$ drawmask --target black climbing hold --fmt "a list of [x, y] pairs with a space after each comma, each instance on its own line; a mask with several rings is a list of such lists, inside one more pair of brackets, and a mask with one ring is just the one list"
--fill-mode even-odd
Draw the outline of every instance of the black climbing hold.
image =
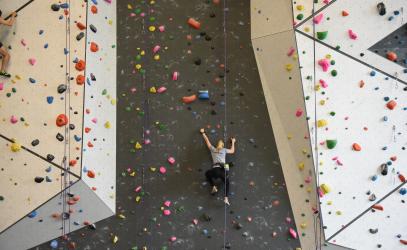
[[224, 246], [225, 249], [231, 249], [231, 243], [229, 242], [227, 242]]
[[97, 33], [97, 29], [93, 24], [89, 24], [91, 25], [89, 26], [92, 32]]
[[388, 168], [387, 164], [381, 164], [380, 169], [382, 175], [384, 176], [388, 174]]
[[32, 141], [31, 144], [31, 145], [35, 147], [36, 146], [38, 145], [40, 141], [37, 139], [36, 139]]
[[201, 31], [200, 36], [205, 36], [206, 34], [206, 32], [202, 32]]
[[95, 224], [91, 224], [87, 226], [89, 227], [88, 228], [92, 230], [96, 230], [96, 225]]
[[212, 110], [211, 113], [212, 115], [216, 115], [218, 113], [214, 110]]
[[69, 124], [69, 128], [70, 130], [74, 130], [75, 129], [75, 125], [73, 124]]
[[57, 132], [56, 139], [61, 142], [64, 140], [64, 136], [62, 134], [58, 133]]
[[212, 18], [216, 17], [215, 13], [211, 13], [209, 16]]
[[64, 84], [60, 84], [57, 88], [58, 93], [61, 94], [65, 92], [67, 88], [68, 87]]
[[194, 61], [194, 64], [198, 66], [201, 65], [201, 59], [200, 58], [196, 58]]
[[51, 154], [47, 154], [46, 158], [47, 158], [48, 161], [50, 161], [54, 160], [55, 157]]
[[375, 201], [376, 199], [376, 195], [375, 194], [371, 194], [369, 197], [370, 202], [371, 201]]
[[42, 177], [35, 177], [34, 180], [36, 183], [40, 183], [44, 181], [44, 178]]
[[4, 197], [2, 196], [0, 196], [0, 201], [3, 201], [4, 199]]
[[238, 230], [242, 229], [243, 227], [244, 226], [240, 223], [235, 223], [234, 227]]
[[213, 39], [208, 35], [206, 35], [205, 38], [206, 41], [211, 41]]
[[382, 16], [386, 14], [386, 8], [383, 2], [379, 2], [381, 3], [377, 4], [377, 8], [380, 16], [381, 15]]
[[369, 229], [369, 232], [372, 234], [376, 234], [378, 232], [378, 228], [374, 228], [376, 229]]
[[60, 9], [60, 5], [58, 4], [52, 4], [51, 7], [52, 10], [55, 11], [59, 11]]
[[70, 218], [70, 214], [67, 212], [63, 212], [61, 216], [63, 220], [66, 220]]
[[85, 35], [84, 32], [80, 32], [76, 37], [76, 40], [79, 41], [83, 38], [84, 38]]

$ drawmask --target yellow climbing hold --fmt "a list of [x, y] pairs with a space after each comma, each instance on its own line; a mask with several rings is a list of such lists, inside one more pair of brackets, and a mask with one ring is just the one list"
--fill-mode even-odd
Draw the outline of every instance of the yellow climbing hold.
[[142, 50], [140, 54], [142, 56], [146, 55], [145, 54], [145, 50]]
[[332, 201], [327, 201], [327, 205], [332, 205]]
[[336, 211], [337, 216], [338, 215], [342, 215], [342, 212], [340, 211]]
[[17, 152], [21, 150], [21, 145], [15, 142], [11, 144], [11, 151], [13, 152]]
[[112, 241], [114, 244], [118, 242], [118, 237], [116, 236], [114, 236]]
[[110, 128], [111, 126], [110, 122], [108, 120], [104, 125], [105, 128]]
[[127, 218], [126, 217], [125, 215], [121, 214], [120, 215], [119, 213], [118, 218], [123, 219]]
[[303, 170], [305, 166], [306, 165], [302, 162], [301, 161], [298, 165], [298, 168], [301, 170]]
[[320, 100], [320, 102], [319, 102], [321, 106], [325, 105], [326, 101], [324, 100]]
[[136, 64], [135, 67], [137, 70], [141, 69], [142, 68], [141, 64]]
[[142, 148], [141, 144], [138, 142], [136, 142], [135, 146], [135, 150], [136, 149], [138, 150]]
[[320, 90], [321, 86], [318, 84], [316, 84], [314, 88], [314, 89], [316, 92]]
[[158, 55], [154, 55], [154, 60], [158, 61], [160, 59], [160, 55], [156, 54]]
[[21, 80], [21, 77], [19, 75], [15, 75], [15, 77], [16, 79]]
[[129, 174], [129, 175], [133, 177], [136, 175], [136, 172], [134, 171]]
[[304, 229], [307, 227], [307, 224], [305, 223], [301, 223], [300, 226], [303, 230]]
[[309, 32], [310, 30], [310, 28], [309, 27], [305, 27], [304, 30], [305, 32]]
[[150, 167], [150, 171], [155, 172], [156, 170], [156, 168], [154, 167]]
[[330, 187], [326, 184], [322, 184], [320, 187], [323, 193], [326, 194], [330, 192]]
[[287, 64], [286, 63], [285, 68], [289, 73], [293, 68], [293, 65], [291, 64]]
[[128, 4], [127, 7], [129, 10], [132, 10], [133, 8], [131, 4]]
[[151, 92], [149, 93], [156, 93], [157, 92], [155, 87], [151, 87], [149, 91]]
[[139, 197], [138, 195], [135, 200], [137, 201], [135, 202], [139, 202], [141, 199], [140, 195]]
[[304, 8], [304, 6], [302, 5], [297, 5], [296, 8], [298, 11], [302, 11]]
[[329, 54], [328, 54], [324, 57], [327, 59], [331, 59], [332, 56]]
[[326, 120], [322, 119], [321, 119], [317, 121], [317, 127], [319, 128], [327, 126], [327, 124], [328, 124]]
[[116, 99], [112, 99], [111, 102], [112, 105], [116, 105], [117, 102]]
[[147, 29], [149, 29], [149, 31], [154, 32], [156, 30], [155, 26], [151, 26]]
[[288, 134], [287, 136], [287, 140], [288, 138], [289, 140], [293, 138], [294, 137], [290, 134]]

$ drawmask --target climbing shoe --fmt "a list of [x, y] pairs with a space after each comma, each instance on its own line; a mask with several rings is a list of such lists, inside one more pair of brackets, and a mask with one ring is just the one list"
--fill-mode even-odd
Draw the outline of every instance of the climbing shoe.
[[0, 76], [7, 77], [8, 78], [12, 76], [8, 73], [4, 71], [2, 72], [0, 72]]
[[383, 2], [379, 2], [381, 3], [377, 4], [377, 10], [378, 8], [379, 15], [384, 16], [386, 13], [386, 8]]

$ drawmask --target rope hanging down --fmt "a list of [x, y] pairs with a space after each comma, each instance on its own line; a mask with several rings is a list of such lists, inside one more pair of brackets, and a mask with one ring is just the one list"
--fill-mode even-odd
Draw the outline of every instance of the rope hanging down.
[[[227, 0], [223, 0], [223, 27], [224, 49], [224, 87], [224, 133], [223, 138], [224, 136], [224, 141], [226, 144], [227, 136], [227, 31], [226, 27], [227, 21]], [[227, 228], [226, 230], [227, 222], [227, 205], [228, 204], [224, 203], [224, 237], [223, 248], [226, 249], [227, 247], [227, 241], [226, 236]], [[225, 177], [224, 182], [226, 186], [228, 175], [228, 171], [225, 167], [224, 170], [224, 179]], [[226, 187], [225, 185], [224, 192], [224, 197], [228, 196], [227, 192]]]

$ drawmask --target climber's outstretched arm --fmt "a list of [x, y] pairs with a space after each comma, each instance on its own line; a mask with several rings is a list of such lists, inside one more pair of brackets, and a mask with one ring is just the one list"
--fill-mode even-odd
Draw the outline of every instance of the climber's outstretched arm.
[[212, 147], [211, 143], [210, 143], [209, 139], [206, 134], [204, 129], [202, 129], [204, 128], [200, 129], [200, 131], [203, 137], [208, 148], [209, 149], [213, 148]]
[[236, 139], [232, 137], [231, 140], [232, 145], [230, 149], [227, 149], [226, 153], [227, 152], [229, 154], [234, 154], [235, 152], [235, 145]]
[[0, 24], [2, 24], [8, 26], [12, 26], [14, 23], [16, 15], [17, 15], [16, 12], [12, 12], [14, 13], [11, 13], [11, 18], [7, 20], [6, 20], [1, 17], [0, 18]]

